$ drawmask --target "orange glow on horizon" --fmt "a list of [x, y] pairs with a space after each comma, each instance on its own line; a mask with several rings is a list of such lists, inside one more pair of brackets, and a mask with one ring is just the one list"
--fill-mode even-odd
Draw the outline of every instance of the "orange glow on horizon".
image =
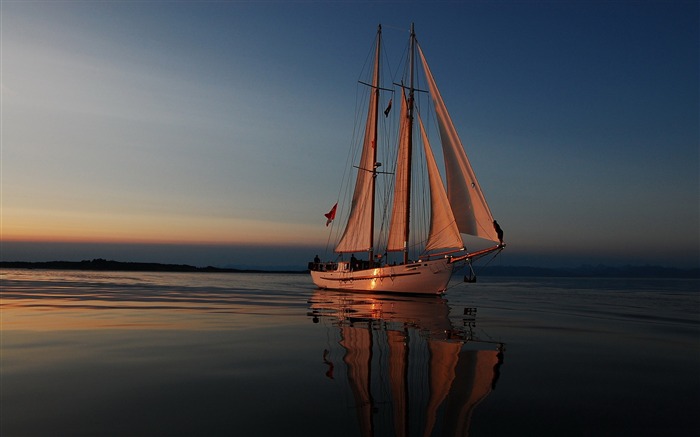
[[3, 211], [0, 241], [64, 243], [115, 243], [138, 244], [192, 244], [215, 245], [242, 244], [269, 245], [304, 245], [323, 244], [327, 236], [323, 229], [317, 225], [296, 224], [233, 218], [186, 216], [125, 215], [63, 212], [58, 214], [54, 211], [42, 214], [38, 211], [26, 211], [11, 213]]

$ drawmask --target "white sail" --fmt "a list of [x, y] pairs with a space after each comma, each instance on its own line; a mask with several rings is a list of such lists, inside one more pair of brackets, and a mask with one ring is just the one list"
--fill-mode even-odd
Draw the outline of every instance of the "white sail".
[[379, 53], [380, 47], [378, 38], [376, 50], [372, 85], [361, 159], [357, 171], [357, 176], [352, 201], [350, 215], [344, 233], [334, 250], [339, 253], [364, 252], [371, 250], [373, 243], [373, 218], [374, 166], [376, 159], [377, 118], [379, 70]]
[[499, 241], [493, 226], [493, 218], [451, 119], [431, 73], [421, 48], [417, 45], [421, 60], [435, 108], [437, 117], [445, 164], [448, 196], [460, 232], [495, 241]]
[[427, 169], [428, 173], [430, 190], [430, 227], [428, 239], [425, 249], [427, 251], [436, 249], [453, 248], [463, 248], [463, 242], [452, 211], [438, 168], [423, 125], [422, 119], [418, 116], [419, 123], [425, 152]]
[[408, 167], [409, 141], [409, 131], [411, 124], [410, 122], [404, 89], [402, 87], [398, 152], [392, 212], [387, 249], [389, 251], [402, 251], [406, 249], [408, 243], [406, 240], [407, 214], [406, 214], [409, 202], [408, 181], [409, 174]]

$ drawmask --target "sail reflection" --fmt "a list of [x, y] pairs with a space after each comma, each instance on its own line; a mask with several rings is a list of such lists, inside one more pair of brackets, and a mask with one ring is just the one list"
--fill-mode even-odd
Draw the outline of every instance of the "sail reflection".
[[504, 344], [480, 340], [474, 334], [476, 308], [465, 308], [461, 325], [453, 324], [450, 318], [450, 308], [443, 297], [364, 294], [317, 290], [310, 300], [309, 315], [315, 323], [324, 322], [337, 336], [330, 344], [331, 350], [324, 350], [323, 359], [327, 366], [326, 376], [334, 380], [345, 379], [353, 398], [358, 422], [362, 435], [428, 436], [433, 435], [468, 435], [473, 409], [494, 390], [503, 360]]

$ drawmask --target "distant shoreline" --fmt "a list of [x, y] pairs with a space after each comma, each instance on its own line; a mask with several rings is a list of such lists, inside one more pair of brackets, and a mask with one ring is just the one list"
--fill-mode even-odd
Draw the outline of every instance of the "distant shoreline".
[[[475, 269], [478, 276], [533, 277], [568, 277], [601, 278], [676, 278], [700, 279], [700, 269], [696, 268], [685, 269], [656, 266], [624, 266], [616, 267], [601, 265], [585, 265], [574, 268], [550, 268], [519, 266], [488, 266]], [[22, 261], [0, 261], [0, 269], [35, 269], [58, 270], [111, 271], [166, 272], [236, 273], [242, 273], [305, 274], [309, 271], [305, 269], [293, 270], [281, 270], [222, 268], [213, 266], [199, 267], [183, 264], [165, 264], [159, 263], [125, 262], [101, 259], [73, 261], [26, 262]]]
[[298, 274], [306, 273], [306, 270], [274, 270], [252, 269], [221, 268], [211, 266], [203, 267], [199, 267], [183, 264], [165, 264], [159, 263], [125, 262], [101, 259], [92, 259], [94, 260], [72, 261], [27, 262], [21, 261], [0, 261], [0, 268], [27, 269], [64, 270], [103, 271], [126, 271], [149, 272], [190, 272], [213, 273], [275, 273]]

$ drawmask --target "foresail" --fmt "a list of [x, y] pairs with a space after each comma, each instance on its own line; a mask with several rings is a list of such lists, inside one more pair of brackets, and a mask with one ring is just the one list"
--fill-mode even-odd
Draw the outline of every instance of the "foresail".
[[405, 240], [407, 223], [406, 220], [406, 211], [408, 207], [408, 202], [407, 179], [409, 174], [408, 169], [408, 149], [410, 146], [408, 132], [410, 128], [410, 123], [405, 93], [402, 87], [402, 93], [400, 113], [399, 143], [398, 148], [392, 213], [389, 231], [389, 236], [387, 248], [388, 251], [401, 251], [405, 250], [408, 243]]
[[[360, 164], [359, 165], [355, 188], [352, 200], [350, 216], [343, 235], [336, 248], [335, 252], [360, 252], [367, 251], [372, 247], [371, 234], [371, 215], [372, 211], [371, 198], [372, 171], [374, 163], [372, 148], [372, 138], [371, 131], [375, 122], [371, 110], [368, 116], [368, 122]], [[375, 99], [373, 92], [371, 100]]]
[[430, 188], [430, 201], [431, 205], [430, 218], [430, 227], [428, 239], [426, 244], [425, 251], [430, 251], [435, 249], [456, 248], [463, 248], [463, 242], [452, 211], [436, 162], [423, 125], [422, 119], [418, 116], [419, 124], [423, 142]]
[[425, 73], [435, 108], [443, 150], [446, 173], [448, 198], [460, 232], [491, 240], [499, 241], [493, 226], [493, 218], [451, 119], [431, 73], [421, 48], [418, 45], [418, 50]]
[[363, 143], [361, 158], [357, 171], [357, 177], [351, 205], [350, 215], [344, 233], [335, 249], [337, 253], [359, 252], [368, 251], [372, 248], [373, 228], [373, 176], [376, 152], [375, 147], [377, 124], [377, 110], [379, 71], [379, 39], [376, 48], [373, 80], [369, 102], [369, 107]]

